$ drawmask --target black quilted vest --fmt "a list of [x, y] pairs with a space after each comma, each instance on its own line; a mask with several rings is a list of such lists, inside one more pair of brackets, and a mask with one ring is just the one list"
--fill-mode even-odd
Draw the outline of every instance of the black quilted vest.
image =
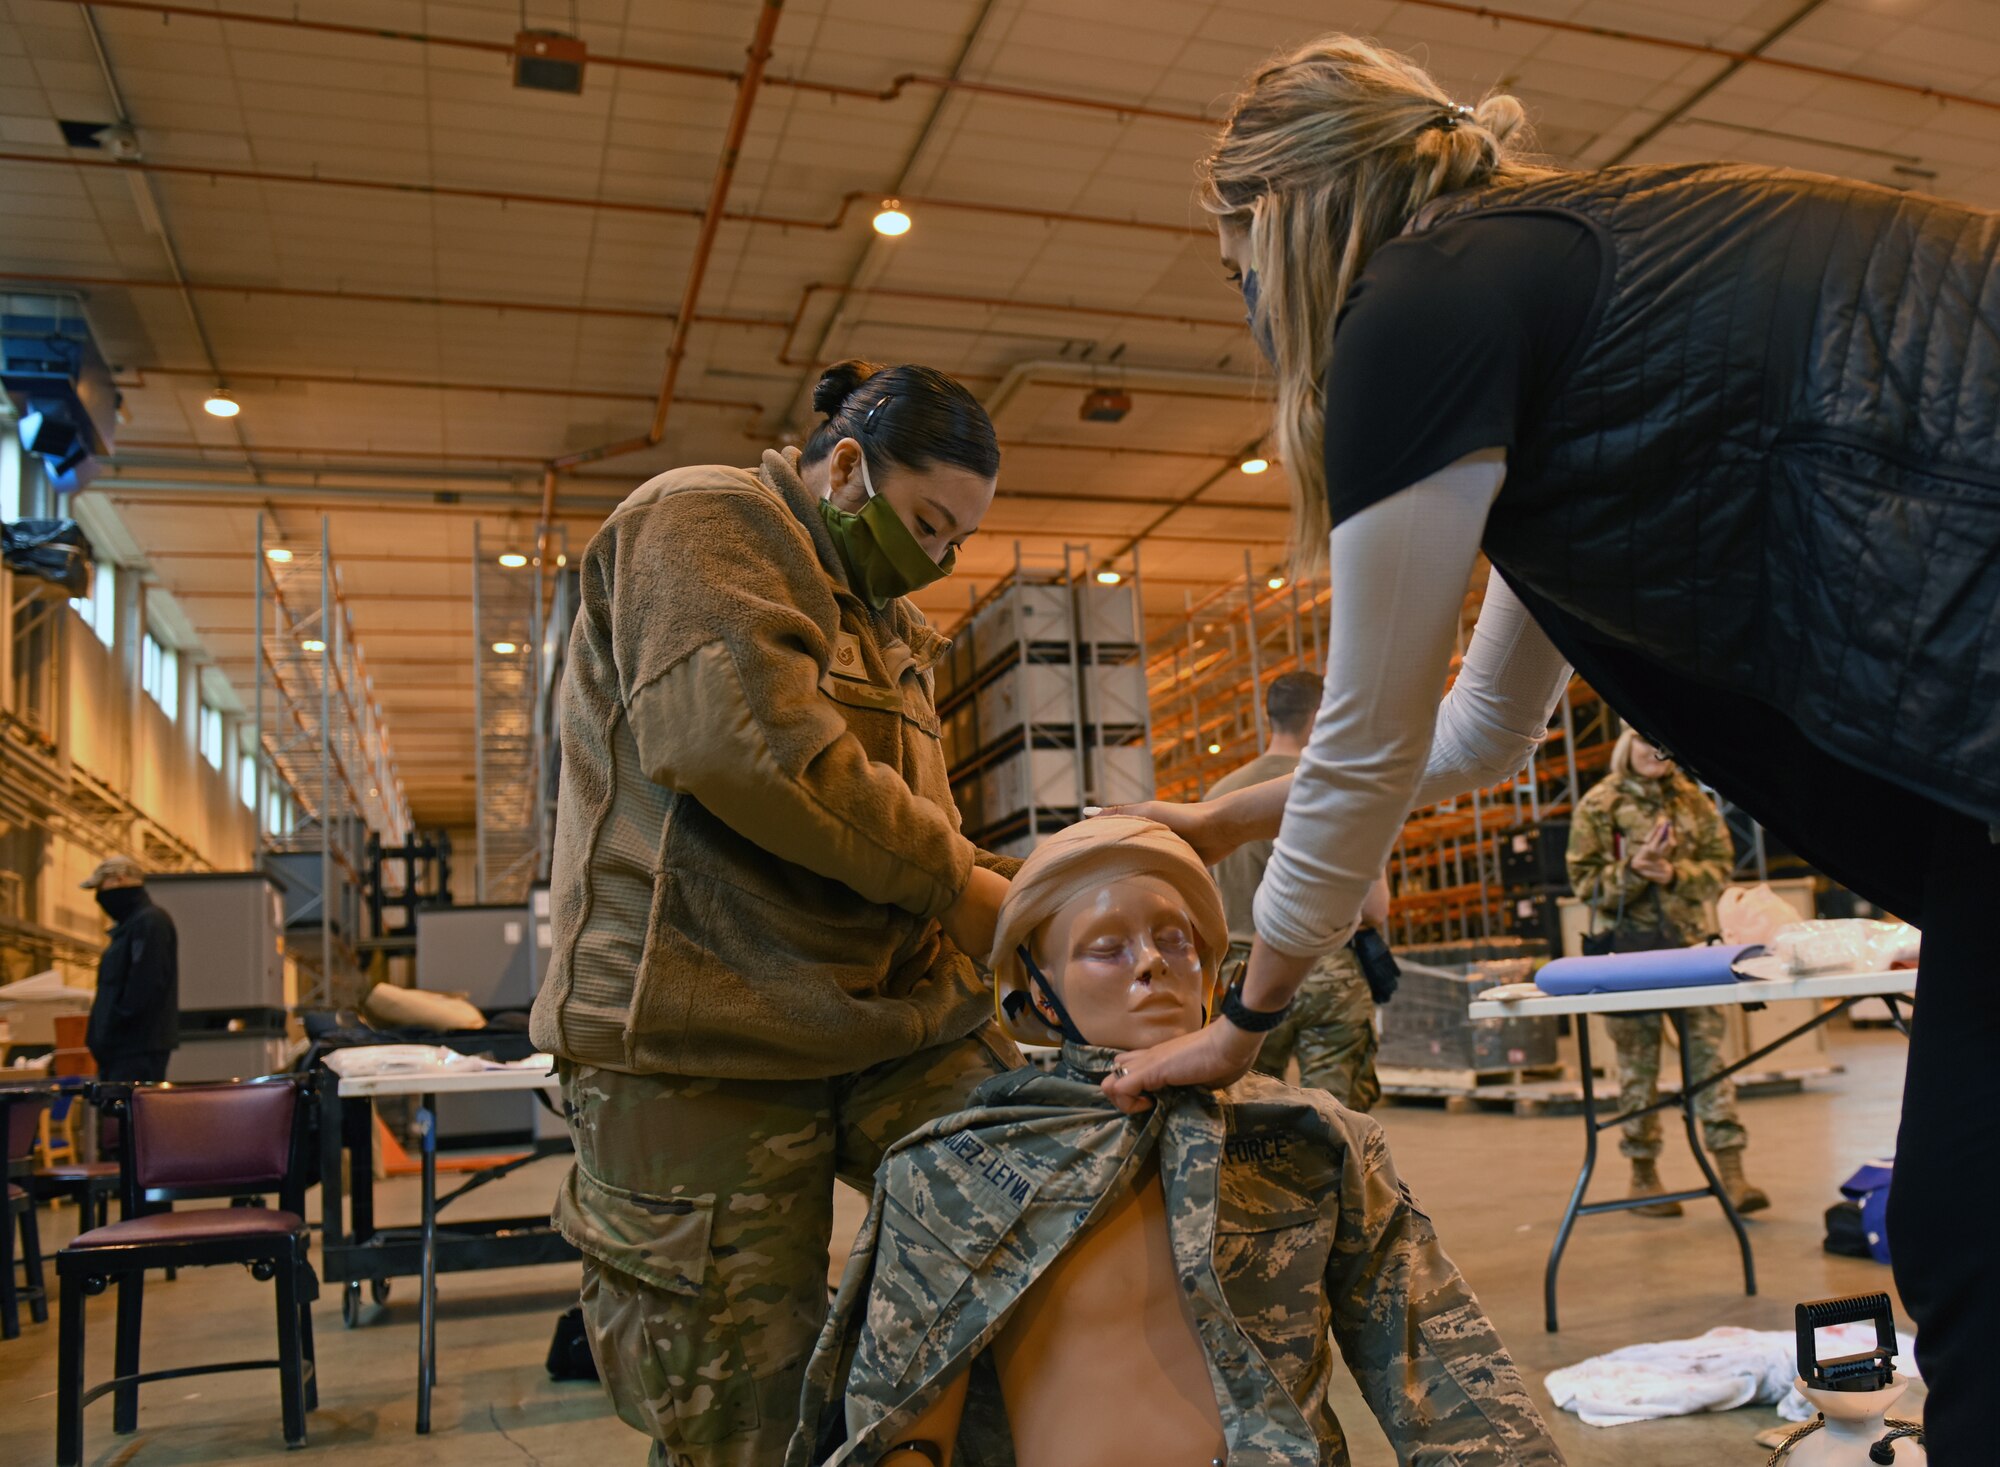
[[[1489, 557], [1587, 679], [1701, 773], [1743, 766], [1728, 746], [1745, 728], [1687, 705], [1712, 691], [1718, 710], [1754, 700], [1766, 732], [1789, 723], [1822, 756], [1986, 821], [2000, 821], [2000, 215], [1815, 175], [1729, 165], [1608, 169], [1451, 196], [1425, 210], [1414, 229], [1481, 211], [1555, 212], [1583, 220], [1599, 235], [1603, 267], [1595, 313], [1539, 421], [1524, 424], [1484, 540]], [[1756, 811], [1757, 792], [1724, 790]]]

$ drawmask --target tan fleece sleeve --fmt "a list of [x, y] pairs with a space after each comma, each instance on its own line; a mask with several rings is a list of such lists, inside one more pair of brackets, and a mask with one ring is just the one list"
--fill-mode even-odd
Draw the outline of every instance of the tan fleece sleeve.
[[864, 898], [933, 918], [952, 904], [969, 878], [975, 854], [946, 811], [914, 794], [894, 769], [872, 761], [819, 686], [830, 656], [822, 625], [835, 621], [835, 604], [804, 533], [781, 501], [758, 487], [682, 491], [629, 514], [620, 529], [610, 590], [612, 639], [631, 725], [647, 777], [691, 797], [770, 854], [846, 884]]

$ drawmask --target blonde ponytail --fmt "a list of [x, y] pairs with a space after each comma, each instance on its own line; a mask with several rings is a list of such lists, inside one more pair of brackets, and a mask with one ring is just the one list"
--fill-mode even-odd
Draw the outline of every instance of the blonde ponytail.
[[1324, 472], [1324, 385], [1336, 318], [1374, 250], [1402, 231], [1417, 212], [1442, 194], [1551, 171], [1523, 161], [1514, 140], [1526, 141], [1525, 112], [1512, 96], [1494, 95], [1470, 109], [1455, 103], [1422, 68], [1406, 58], [1350, 37], [1331, 35], [1267, 65], [1236, 100], [1221, 132], [1198, 168], [1202, 203], [1213, 215], [1248, 226], [1249, 246], [1244, 268], [1256, 271], [1259, 289], [1256, 329], [1268, 332], [1278, 384], [1273, 436], [1292, 487], [1294, 562], [1303, 574], [1323, 563], [1330, 520]]

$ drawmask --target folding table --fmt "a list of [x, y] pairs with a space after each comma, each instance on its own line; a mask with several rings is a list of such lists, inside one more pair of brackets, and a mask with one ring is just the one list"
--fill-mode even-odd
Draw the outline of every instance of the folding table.
[[[436, 1377], [437, 1272], [523, 1266], [579, 1259], [580, 1253], [552, 1227], [547, 1211], [536, 1217], [484, 1219], [440, 1230], [437, 1213], [448, 1203], [551, 1152], [542, 1149], [476, 1174], [441, 1200], [436, 1193], [436, 1096], [443, 1094], [537, 1091], [555, 1096], [561, 1084], [552, 1073], [538, 1069], [496, 1068], [415, 1072], [345, 1078], [324, 1075], [321, 1138], [324, 1236], [323, 1259], [327, 1280], [345, 1282], [351, 1312], [364, 1277], [382, 1288], [388, 1276], [416, 1274], [420, 1279], [417, 1433], [429, 1433], [431, 1396]], [[421, 1215], [417, 1229], [377, 1229], [372, 1218], [372, 1119], [368, 1102], [386, 1096], [417, 1096], [417, 1124], [421, 1140]], [[341, 1150], [349, 1150], [352, 1191], [352, 1233], [342, 1226]]]
[[[1728, 984], [1562, 996], [1538, 994], [1513, 998], [1476, 1000], [1467, 1007], [1472, 1020], [1532, 1016], [1663, 1012], [1674, 1024], [1685, 1065], [1688, 1009], [1711, 1006], [1757, 1006], [1780, 1001], [1823, 1000], [1831, 1004], [1784, 1034], [1712, 1075], [1690, 1083], [1684, 1071], [1681, 1089], [1643, 1108], [1598, 1119], [1587, 1021], [1577, 1025], [1585, 1136], [1584, 1158], [1548, 1258], [1544, 1279], [1545, 1329], [1558, 1330], [1556, 1297], [1559, 1266], [1577, 1218], [1664, 1202], [1715, 1198], [1737, 1237], [1748, 1295], [1757, 1293], [1753, 1254], [1744, 1223], [1717, 1177], [1699, 1139], [1695, 1096], [1868, 997], [1883, 997], [1897, 1027], [1907, 1034], [1907, 1025], [1897, 1000], [1915, 993], [1917, 970], [1786, 977], [1774, 959], [1762, 958], [1739, 965], [1739, 972], [1766, 976], [1744, 976]], [[1701, 1188], [1652, 1196], [1583, 1203], [1596, 1164], [1598, 1134], [1628, 1119], [1671, 1107], [1681, 1109], [1690, 1149], [1707, 1183]]]

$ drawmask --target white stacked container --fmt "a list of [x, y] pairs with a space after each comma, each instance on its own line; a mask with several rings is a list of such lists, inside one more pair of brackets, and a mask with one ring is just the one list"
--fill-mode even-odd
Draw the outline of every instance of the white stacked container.
[[1076, 720], [1074, 669], [1069, 665], [1031, 662], [1011, 667], [981, 689], [977, 696], [979, 729], [986, 742], [996, 741], [1020, 727], [1037, 725], [1073, 728]]

